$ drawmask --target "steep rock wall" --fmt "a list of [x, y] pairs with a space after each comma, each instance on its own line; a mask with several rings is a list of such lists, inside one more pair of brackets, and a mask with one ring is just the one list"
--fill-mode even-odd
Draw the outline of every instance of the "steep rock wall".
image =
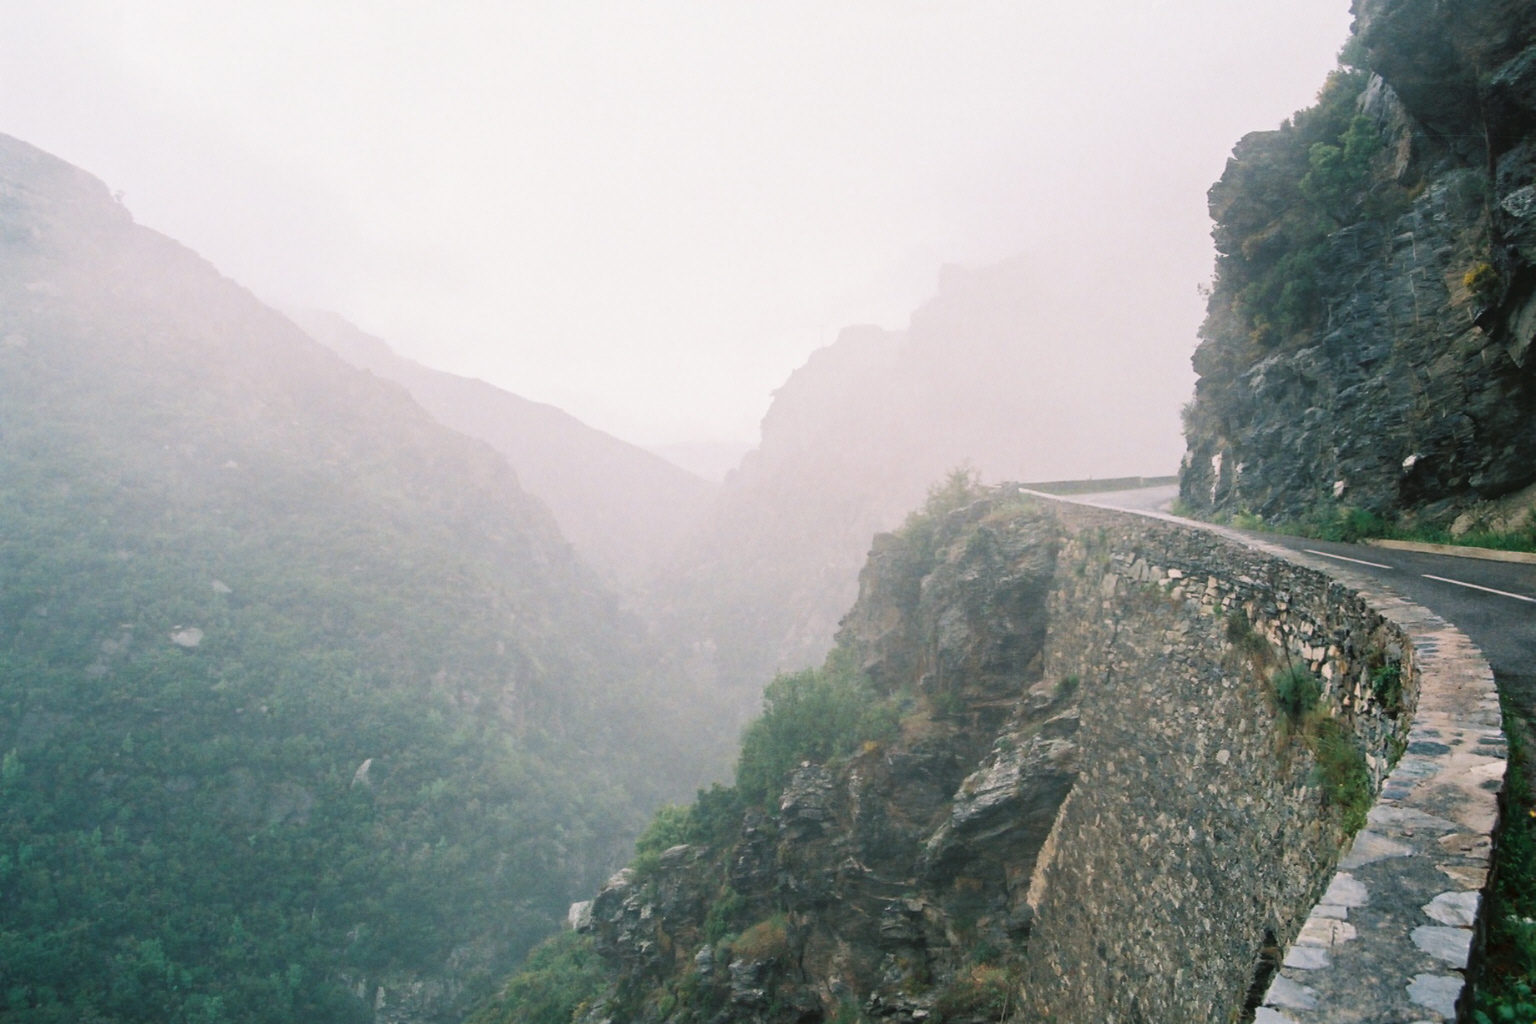
[[1331, 76], [1316, 105], [1275, 130], [1244, 137], [1209, 196], [1219, 260], [1208, 315], [1194, 363], [1200, 378], [1185, 420], [1188, 446], [1181, 493], [1194, 508], [1292, 518], [1340, 504], [1437, 524], [1536, 482], [1536, 365], [1530, 354], [1536, 317], [1536, 8], [1506, 0], [1360, 0], [1348, 66]]

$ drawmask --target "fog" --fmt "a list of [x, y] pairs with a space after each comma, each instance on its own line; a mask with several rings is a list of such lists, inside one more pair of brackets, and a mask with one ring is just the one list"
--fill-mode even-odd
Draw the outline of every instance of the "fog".
[[175, 0], [0, 0], [0, 128], [100, 175], [142, 222], [183, 242], [272, 303], [333, 309], [416, 360], [561, 406], [591, 424], [642, 444], [752, 441], [773, 389], [848, 323], [901, 328], [935, 289], [941, 264], [979, 266], [1020, 254], [1067, 303], [1094, 306], [1146, 395], [1122, 414], [1127, 432], [1156, 430], [1176, 452], [1176, 409], [1193, 383], [1188, 364], [1212, 258], [1203, 195], [1241, 134], [1273, 125], [1310, 100], [1349, 29], [1346, 0], [1091, 0], [1074, 4], [865, 2], [538, 4], [275, 0], [255, 6]]

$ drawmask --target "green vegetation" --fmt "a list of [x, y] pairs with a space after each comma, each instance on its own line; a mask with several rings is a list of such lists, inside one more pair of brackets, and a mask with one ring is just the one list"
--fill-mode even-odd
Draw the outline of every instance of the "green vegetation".
[[[1237, 326], [1259, 350], [1272, 348], [1314, 327], [1322, 311], [1318, 277], [1330, 234], [1366, 214], [1371, 182], [1371, 162], [1382, 143], [1371, 120], [1355, 113], [1355, 102], [1367, 83], [1366, 72], [1342, 66], [1329, 75], [1314, 107], [1298, 113], [1273, 134], [1250, 138], [1239, 156], [1245, 163], [1244, 182], [1261, 189], [1261, 207], [1232, 210], [1233, 216], [1217, 225], [1219, 256], [1211, 310], [1227, 303]], [[1216, 317], [1212, 327], [1223, 327], [1226, 317]]]
[[924, 521], [936, 521], [948, 513], [962, 508], [987, 495], [989, 491], [982, 485], [979, 471], [966, 462], [949, 471], [943, 480], [929, 487], [924, 506], [908, 516], [903, 529], [910, 529]]
[[[647, 738], [676, 733], [643, 673], [642, 635], [567, 551], [544, 514], [493, 454], [433, 424], [396, 391], [348, 369], [184, 250], [127, 224], [111, 202], [110, 222], [56, 225], [50, 217], [89, 217], [88, 203], [42, 201], [28, 190], [0, 212], [0, 334], [34, 340], [0, 347], [0, 906], [0, 1018], [9, 1024], [371, 1021], [376, 988], [463, 993], [428, 1010], [448, 1016], [487, 993], [602, 875], [601, 855], [614, 835], [630, 834], [688, 766], [666, 762]], [[37, 279], [69, 282], [58, 294], [26, 291]]]
[[1464, 275], [1463, 282], [1476, 301], [1482, 305], [1488, 305], [1498, 300], [1503, 291], [1503, 280], [1497, 269], [1487, 262], [1480, 262]]
[[746, 902], [734, 889], [727, 885], [724, 890], [712, 903], [706, 917], [703, 932], [705, 942], [712, 945], [730, 937], [734, 920], [745, 910]]
[[1256, 672], [1261, 672], [1272, 662], [1273, 652], [1267, 639], [1254, 628], [1247, 615], [1241, 608], [1233, 608], [1227, 615], [1225, 621], [1226, 637], [1247, 660], [1251, 668]]
[[821, 763], [857, 752], [865, 743], [886, 741], [895, 733], [900, 714], [895, 702], [879, 697], [865, 680], [838, 658], [835, 652], [825, 667], [777, 677], [765, 690], [763, 714], [746, 728], [736, 774], [737, 789], [743, 801], [754, 804], [773, 804], [791, 772], [804, 761]]
[[1536, 1020], [1536, 922], [1536, 856], [1536, 805], [1530, 781], [1532, 767], [1527, 724], [1506, 709], [1505, 730], [1509, 745], [1509, 757], [1492, 880], [1484, 913], [1489, 926], [1484, 954], [1475, 982], [1475, 1007], [1472, 1019], [1479, 1024]]
[[[1297, 518], [1267, 519], [1244, 510], [1233, 513], [1219, 513], [1211, 517], [1212, 521], [1237, 528], [1344, 543], [1356, 543], [1370, 539], [1386, 539], [1513, 551], [1536, 552], [1536, 513], [1529, 513], [1516, 529], [1505, 532], [1474, 530], [1461, 534], [1453, 534], [1446, 528], [1427, 526], [1406, 526], [1364, 509], [1323, 499], [1313, 505], [1311, 511]], [[1184, 503], [1176, 503], [1175, 513], [1197, 519], [1199, 511]]]
[[1325, 801], [1339, 813], [1341, 825], [1348, 834], [1363, 828], [1372, 802], [1371, 778], [1364, 756], [1354, 735], [1335, 719], [1319, 716], [1309, 723], [1309, 733]]
[[760, 921], [743, 931], [730, 945], [736, 958], [747, 961], [777, 961], [786, 956], [790, 949], [787, 918], [781, 913]]
[[1370, 675], [1370, 682], [1372, 695], [1376, 702], [1390, 714], [1394, 716], [1401, 710], [1403, 695], [1401, 666], [1394, 663], [1388, 663], [1372, 671]]
[[570, 932], [563, 932], [551, 937], [532, 950], [519, 971], [498, 995], [467, 1018], [464, 1024], [568, 1024], [601, 996], [606, 982], [603, 963], [594, 950], [590, 938]]
[[1282, 715], [1286, 734], [1300, 737], [1313, 754], [1315, 761], [1315, 781], [1322, 791], [1324, 801], [1337, 812], [1341, 826], [1349, 834], [1364, 826], [1373, 796], [1369, 769], [1358, 741], [1351, 731], [1328, 713], [1328, 708], [1319, 704], [1324, 689], [1321, 682], [1305, 665], [1294, 664], [1277, 672], [1270, 682], [1276, 712]]
[[1005, 1018], [1011, 1001], [1015, 981], [1010, 972], [1002, 967], [982, 964], [973, 966], [940, 988], [935, 998], [934, 1009], [940, 1022], [977, 1019], [1000, 1020]]
[[1303, 665], [1291, 665], [1275, 674], [1271, 683], [1277, 709], [1285, 715], [1293, 725], [1300, 725], [1303, 719], [1315, 709], [1322, 692], [1321, 682]]
[[[745, 728], [733, 786], [700, 790], [692, 806], [661, 806], [637, 841], [633, 868], [642, 880], [660, 869], [660, 853], [680, 844], [707, 846], [707, 859], [688, 869], [720, 872], [694, 940], [713, 949], [718, 960], [782, 961], [795, 950], [790, 922], [782, 912], [761, 916], [768, 908], [746, 898], [726, 882], [723, 867], [740, 837], [745, 812], [756, 811], [777, 815], [779, 798], [793, 773], [804, 763], [829, 764], [872, 752], [894, 739], [915, 700], [909, 694], [877, 692], [844, 648], [837, 648], [818, 669], [777, 676], [764, 690], [762, 714]], [[902, 530], [914, 559], [931, 563], [947, 539], [945, 518], [989, 495], [970, 468], [961, 466], [932, 488], [924, 508], [909, 516]], [[673, 987], [620, 989], [615, 1006], [606, 1008], [618, 1020], [693, 1010], [696, 1019], [709, 1019], [721, 1009], [711, 1001], [723, 998], [721, 987], [687, 970]], [[946, 992], [953, 1020], [977, 1009], [1007, 1005], [1010, 977], [993, 962], [994, 952], [984, 944], [975, 949], [967, 974]], [[862, 1019], [856, 1002], [846, 1001], [835, 1010], [833, 1020], [853, 1022]], [[521, 1016], [492, 1016], [486, 1009], [469, 1024], [522, 1024]], [[1080, 684], [1076, 676], [1065, 676], [1057, 685], [1058, 696], [1069, 695]], [[521, 991], [538, 981], [519, 974], [506, 991]], [[939, 694], [934, 697], [935, 709], [954, 696]], [[687, 928], [674, 933], [674, 940], [683, 942]]]

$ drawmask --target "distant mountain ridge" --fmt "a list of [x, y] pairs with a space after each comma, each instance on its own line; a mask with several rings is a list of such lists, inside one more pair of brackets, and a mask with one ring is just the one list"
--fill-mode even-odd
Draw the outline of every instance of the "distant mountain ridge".
[[562, 531], [584, 558], [625, 583], [635, 582], [695, 528], [716, 496], [717, 486], [657, 455], [588, 426], [556, 407], [526, 399], [479, 380], [435, 370], [396, 354], [385, 341], [367, 334], [335, 313], [297, 309], [288, 315], [307, 332], [350, 363], [406, 388], [417, 402], [442, 424], [488, 443], [505, 457], [525, 488], [549, 505]]

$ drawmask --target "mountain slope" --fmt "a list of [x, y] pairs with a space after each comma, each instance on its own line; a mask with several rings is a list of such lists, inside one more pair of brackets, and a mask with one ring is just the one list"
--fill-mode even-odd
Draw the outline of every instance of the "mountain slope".
[[405, 387], [416, 401], [444, 425], [486, 442], [504, 455], [524, 486], [548, 505], [564, 534], [586, 560], [626, 582], [633, 582], [658, 558], [666, 554], [694, 529], [713, 499], [716, 487], [658, 456], [587, 426], [556, 407], [521, 398], [481, 381], [433, 370], [396, 355], [386, 343], [363, 332], [335, 314], [311, 310], [289, 314], [312, 336], [351, 363]]
[[1115, 355], [1125, 336], [1113, 307], [1088, 305], [1076, 294], [1085, 282], [1049, 279], [1033, 261], [1021, 258], [978, 269], [944, 268], [937, 296], [915, 312], [908, 329], [847, 328], [834, 344], [818, 351], [778, 390], [763, 423], [761, 445], [728, 480], [715, 511], [693, 540], [659, 571], [652, 585], [669, 630], [711, 655], [721, 681], [755, 701], [756, 690], [774, 671], [815, 665], [830, 647], [839, 616], [851, 605], [872, 536], [895, 527], [947, 473], [965, 462], [989, 479], [1036, 480], [1155, 473], [1177, 459], [1177, 433], [1170, 414], [1166, 432], [1124, 429], [1125, 414], [1149, 403], [1141, 359]]
[[653, 741], [677, 732], [641, 631], [569, 549], [542, 505], [521, 490], [498, 453], [436, 424], [400, 390], [350, 367], [183, 247], [135, 224], [97, 179], [11, 138], [0, 136], [0, 986], [5, 1021], [420, 1021], [449, 1019], [550, 927], [571, 897], [600, 878], [648, 805], [696, 784], [698, 769]]

